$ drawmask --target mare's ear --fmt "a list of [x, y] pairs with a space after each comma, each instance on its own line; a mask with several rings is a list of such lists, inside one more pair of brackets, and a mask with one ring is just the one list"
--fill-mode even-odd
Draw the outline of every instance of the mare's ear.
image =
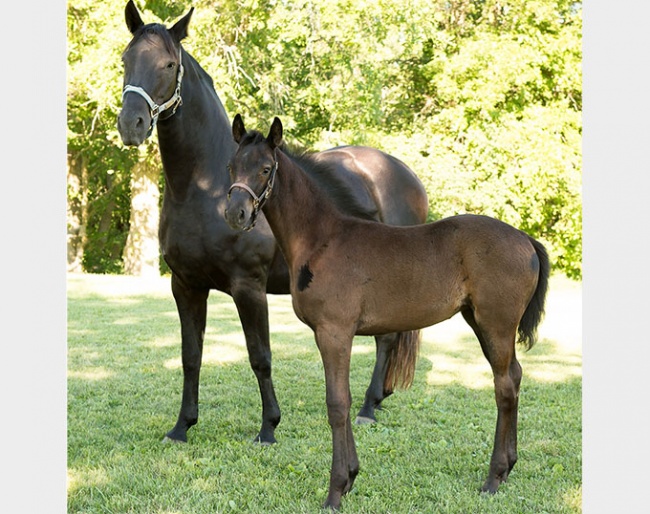
[[133, 34], [135, 34], [136, 30], [144, 24], [138, 11], [133, 1], [134, 0], [129, 0], [125, 8], [125, 16], [126, 24], [129, 30]]
[[268, 135], [267, 140], [272, 147], [273, 148], [281, 147], [283, 135], [283, 129], [282, 124], [279, 118], [275, 117], [274, 119]]
[[189, 22], [194, 10], [193, 6], [186, 15], [175, 23], [169, 30], [170, 32], [178, 43], [188, 35], [187, 29], [189, 24]]
[[235, 142], [239, 144], [241, 140], [246, 133], [246, 130], [241, 116], [238, 112], [233, 120], [232, 131]]

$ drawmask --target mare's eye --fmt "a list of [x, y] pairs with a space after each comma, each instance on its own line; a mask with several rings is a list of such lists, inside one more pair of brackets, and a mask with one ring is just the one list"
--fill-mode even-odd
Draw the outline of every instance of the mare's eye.
[[169, 62], [167, 66], [168, 69], [173, 69], [176, 65], [176, 63], [174, 62]]
[[269, 166], [267, 166], [263, 168], [262, 173], [264, 175], [268, 175], [270, 173], [271, 169], [271, 167]]

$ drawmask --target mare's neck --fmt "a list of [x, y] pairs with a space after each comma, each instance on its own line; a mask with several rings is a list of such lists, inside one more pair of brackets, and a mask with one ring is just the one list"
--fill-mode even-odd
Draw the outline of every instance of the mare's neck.
[[226, 193], [229, 181], [226, 164], [236, 149], [232, 136], [229, 119], [224, 108], [213, 87], [211, 79], [194, 58], [183, 50], [182, 58], [185, 69], [181, 89], [182, 104], [173, 115], [166, 119], [159, 120], [157, 128], [160, 152], [166, 180], [166, 192], [179, 201], [186, 199], [191, 189], [196, 187], [211, 194], [218, 190]]
[[278, 164], [273, 191], [263, 208], [263, 212], [290, 267], [293, 266], [295, 260], [305, 258], [317, 251], [327, 242], [340, 223], [343, 217], [328, 198], [299, 166], [279, 149], [277, 153]]

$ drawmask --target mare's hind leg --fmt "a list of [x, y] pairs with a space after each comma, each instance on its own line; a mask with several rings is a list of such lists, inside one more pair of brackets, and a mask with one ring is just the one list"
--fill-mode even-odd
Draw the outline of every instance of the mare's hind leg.
[[376, 422], [375, 409], [381, 409], [381, 402], [393, 393], [393, 391], [385, 390], [384, 385], [390, 351], [395, 344], [399, 336], [398, 332], [375, 337], [376, 343], [376, 361], [370, 383], [366, 392], [364, 402], [356, 418], [356, 424], [372, 423]]
[[484, 354], [491, 366], [494, 375], [495, 395], [498, 412], [493, 451], [488, 476], [482, 488], [483, 492], [495, 493], [501, 483], [506, 481], [517, 460], [517, 424], [519, 391], [522, 374], [521, 367], [516, 358], [514, 345], [516, 333], [516, 325], [508, 328], [492, 327], [489, 322], [479, 323], [470, 309], [462, 311], [463, 316], [474, 331], [480, 343]]
[[232, 288], [232, 296], [236, 305], [245, 336], [250, 365], [257, 379], [262, 402], [262, 426], [254, 441], [263, 444], [271, 444], [276, 442], [274, 434], [275, 429], [280, 422], [281, 414], [275, 393], [271, 375], [272, 371], [270, 340], [269, 333], [268, 306], [266, 293], [262, 285], [254, 281], [238, 281]]
[[198, 422], [198, 409], [199, 377], [202, 357], [204, 334], [206, 322], [208, 290], [201, 290], [192, 289], [183, 284], [176, 275], [172, 274], [171, 284], [179, 315], [181, 325], [183, 380], [182, 402], [176, 425], [166, 434], [165, 441], [172, 441], [187, 442], [187, 429]]

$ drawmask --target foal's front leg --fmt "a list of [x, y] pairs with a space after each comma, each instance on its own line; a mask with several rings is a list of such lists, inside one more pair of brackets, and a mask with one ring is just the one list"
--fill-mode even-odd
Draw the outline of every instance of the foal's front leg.
[[350, 418], [351, 395], [349, 384], [350, 360], [353, 332], [336, 329], [316, 329], [316, 340], [324, 365], [326, 385], [326, 399], [329, 423], [331, 427], [333, 448], [332, 463], [328, 496], [323, 505], [324, 508], [339, 509], [342, 495], [346, 494], [351, 488], [359, 470], [359, 464], [355, 446]]

